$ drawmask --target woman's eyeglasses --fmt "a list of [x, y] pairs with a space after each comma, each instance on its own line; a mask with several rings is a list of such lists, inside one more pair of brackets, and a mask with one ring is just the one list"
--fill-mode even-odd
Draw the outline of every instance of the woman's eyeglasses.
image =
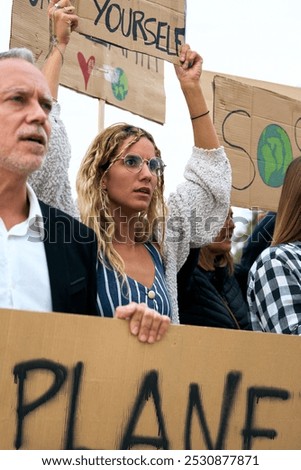
[[139, 155], [132, 154], [128, 154], [120, 158], [123, 162], [126, 169], [133, 173], [139, 173], [142, 168], [144, 163], [148, 164], [149, 171], [155, 176], [162, 176], [166, 165], [163, 162], [161, 158], [157, 157], [153, 157], [149, 159], [144, 159]]

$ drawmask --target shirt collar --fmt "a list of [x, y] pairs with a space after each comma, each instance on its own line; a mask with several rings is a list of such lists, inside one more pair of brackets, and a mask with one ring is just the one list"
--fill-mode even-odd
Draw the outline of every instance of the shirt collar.
[[29, 221], [37, 216], [43, 217], [42, 216], [42, 214], [39, 202], [37, 197], [35, 193], [29, 184], [27, 184], [27, 194], [29, 202], [29, 216], [27, 220]]
[[27, 235], [31, 241], [36, 241], [43, 240], [44, 234], [44, 226], [42, 214], [38, 199], [35, 193], [29, 184], [27, 184], [27, 195], [29, 203], [29, 213], [28, 218], [24, 221], [12, 227], [9, 231], [9, 235], [18, 236], [23, 236]]

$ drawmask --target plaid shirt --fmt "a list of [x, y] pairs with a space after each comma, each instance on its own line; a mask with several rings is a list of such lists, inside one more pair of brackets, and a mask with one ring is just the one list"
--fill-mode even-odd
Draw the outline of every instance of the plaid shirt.
[[269, 332], [301, 335], [301, 242], [294, 242], [267, 248], [261, 253], [252, 266], [249, 273], [247, 296], [253, 330]]

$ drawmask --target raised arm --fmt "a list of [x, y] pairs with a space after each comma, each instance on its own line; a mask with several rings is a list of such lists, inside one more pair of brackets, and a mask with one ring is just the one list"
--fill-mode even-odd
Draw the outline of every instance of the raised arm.
[[217, 135], [215, 128], [213, 125], [201, 86], [200, 80], [202, 72], [202, 66], [203, 60], [197, 52], [191, 50], [189, 45], [184, 45], [181, 50], [180, 59], [181, 65], [175, 65], [175, 71], [180, 83], [180, 85], [186, 101], [190, 115], [193, 129], [194, 139], [195, 146], [200, 148], [209, 149], [218, 148], [220, 144]]
[[72, 31], [78, 25], [78, 17], [73, 13], [74, 9], [69, 0], [62, 0], [58, 1], [50, 1], [48, 9], [49, 25], [49, 31], [51, 39], [51, 46], [42, 68], [42, 70], [48, 82], [54, 101], [53, 107], [50, 117], [52, 128], [47, 155], [41, 169], [35, 172], [30, 176], [29, 181], [39, 199], [48, 204], [64, 211], [73, 216], [78, 217], [78, 212], [73, 199], [71, 187], [69, 179], [69, 165], [71, 157], [71, 148], [66, 129], [60, 117], [60, 107], [57, 101], [58, 91], [60, 79], [60, 75], [64, 60], [64, 54], [70, 39], [70, 35]]
[[[193, 129], [194, 141], [191, 158], [187, 162], [184, 173], [184, 180], [168, 198], [168, 219], [164, 249], [164, 257], [169, 291], [171, 300], [177, 298], [177, 273], [186, 261], [191, 248], [198, 248], [211, 242], [224, 224], [230, 205], [231, 179], [231, 170], [229, 161], [222, 146], [220, 145], [201, 87], [202, 57], [196, 52], [191, 50], [188, 45], [184, 45], [181, 50], [180, 65], [175, 65], [175, 71], [187, 104]], [[173, 313], [172, 323], [177, 323], [179, 319], [177, 305], [174, 300], [172, 307]], [[183, 158], [183, 154], [178, 157]]]
[[49, 2], [48, 10], [49, 24], [50, 42], [50, 46], [48, 54], [44, 64], [42, 70], [48, 82], [53, 98], [57, 100], [61, 69], [64, 62], [64, 55], [68, 44], [70, 40], [71, 32], [78, 26], [78, 17], [74, 13], [74, 8], [69, 0], [54, 0]]

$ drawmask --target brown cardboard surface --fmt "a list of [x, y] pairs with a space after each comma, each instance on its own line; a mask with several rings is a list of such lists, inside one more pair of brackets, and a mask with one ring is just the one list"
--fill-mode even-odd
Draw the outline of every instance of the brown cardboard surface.
[[129, 50], [136, 51], [172, 62], [177, 62], [181, 44], [185, 44], [185, 18], [186, 4], [185, 0], [166, 0], [162, 1], [156, 0], [122, 0], [101, 2], [97, 0], [75, 0], [75, 7], [80, 19], [78, 31], [84, 34], [106, 41], [108, 43], [123, 47]]
[[221, 72], [215, 71], [203, 70], [201, 78], [203, 90], [206, 98], [207, 103], [209, 103], [209, 106], [212, 112], [213, 110], [213, 106], [214, 88], [213, 90], [215, 76], [219, 76], [240, 82], [248, 85], [253, 86], [267, 90], [273, 91], [277, 93], [281, 94], [298, 101], [301, 101], [301, 87], [295, 87], [276, 83], [253, 79], [246, 77], [239, 76], [227, 74]]
[[172, 325], [165, 339], [154, 345], [142, 344], [129, 334], [127, 321], [63, 314], [0, 310], [0, 449], [7, 449], [136, 449], [140, 448], [149, 449], [301, 449], [301, 408], [299, 368], [301, 345], [299, 337], [262, 333], [176, 325]]
[[[289, 163], [295, 158], [301, 154], [301, 101], [276, 92], [222, 76], [215, 75], [214, 80], [214, 121], [221, 143], [225, 147], [233, 169], [233, 181], [231, 202], [235, 206], [241, 207], [277, 210], [280, 193], [286, 169]], [[295, 88], [295, 96], [300, 96], [300, 90]], [[281, 91], [281, 85], [273, 88]], [[285, 87], [288, 91], [291, 87]]]
[[[61, 84], [76, 91], [101, 99], [112, 105], [162, 124], [165, 120], [164, 62], [161, 60], [138, 52], [134, 52], [110, 45], [104, 42], [100, 43], [89, 40], [77, 32], [74, 32], [66, 52], [61, 75]], [[49, 40], [47, 10], [48, 2], [25, 2], [21, 0], [13, 0], [10, 47], [27, 47], [34, 52], [38, 65], [42, 66], [49, 49]]]

